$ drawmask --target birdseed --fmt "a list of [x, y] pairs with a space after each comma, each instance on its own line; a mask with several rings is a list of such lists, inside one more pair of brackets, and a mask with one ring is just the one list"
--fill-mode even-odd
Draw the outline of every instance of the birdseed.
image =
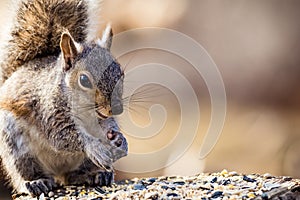
[[159, 199], [204, 199], [222, 199], [226, 200], [239, 199], [271, 199], [276, 196], [284, 194], [288, 192], [299, 195], [300, 200], [300, 180], [287, 177], [276, 177], [269, 174], [260, 175], [256, 174], [244, 175], [246, 174], [239, 174], [236, 172], [228, 172], [226, 169], [218, 173], [202, 173], [195, 176], [166, 176], [146, 178], [136, 178], [129, 180], [125, 180], [113, 183], [111, 187], [103, 186], [105, 187], [66, 186], [51, 192], [44, 194], [37, 198], [31, 198], [30, 196], [14, 195], [14, 199], [19, 200], [39, 199], [44, 200], [103, 200], [108, 199], [112, 200], [123, 199], [150, 199], [154, 200]]

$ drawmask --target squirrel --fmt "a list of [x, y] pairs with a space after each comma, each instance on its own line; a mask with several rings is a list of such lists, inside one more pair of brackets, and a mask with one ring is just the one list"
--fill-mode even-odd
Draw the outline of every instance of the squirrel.
[[96, 0], [19, 0], [16, 11], [0, 56], [0, 86], [0, 156], [3, 166], [13, 190], [17, 193], [25, 193], [34, 196], [38, 196], [43, 193], [47, 193], [62, 184], [82, 184], [102, 186], [109, 185], [113, 182], [114, 175], [112, 163], [128, 154], [128, 146], [126, 139], [120, 131], [114, 116], [123, 112], [122, 96], [124, 73], [116, 59], [112, 56], [110, 49], [113, 35], [110, 25], [106, 27], [101, 39], [95, 38], [93, 21], [98, 14], [100, 3]]

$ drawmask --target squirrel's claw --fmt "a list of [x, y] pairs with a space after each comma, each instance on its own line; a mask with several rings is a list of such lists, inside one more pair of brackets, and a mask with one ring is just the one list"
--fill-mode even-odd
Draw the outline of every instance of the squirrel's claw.
[[25, 185], [31, 195], [35, 197], [41, 195], [42, 193], [47, 194], [54, 188], [56, 187], [56, 184], [53, 179], [37, 179], [39, 180], [30, 181], [26, 182]]

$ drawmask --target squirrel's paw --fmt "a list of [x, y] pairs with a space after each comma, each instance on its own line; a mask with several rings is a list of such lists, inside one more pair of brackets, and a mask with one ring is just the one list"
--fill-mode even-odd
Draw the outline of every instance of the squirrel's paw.
[[68, 178], [68, 183], [72, 185], [79, 185], [86, 184], [90, 186], [109, 186], [113, 183], [114, 179], [114, 174], [113, 172], [109, 172], [97, 171], [98, 172], [82, 174], [81, 175], [76, 173], [71, 174]]
[[99, 172], [95, 174], [94, 179], [94, 184], [98, 186], [111, 186], [112, 182], [113, 184], [114, 178], [114, 173], [112, 172]]
[[110, 147], [113, 157], [113, 161], [115, 161], [121, 158], [122, 157], [126, 156], [128, 152], [128, 145], [126, 139], [121, 132], [116, 131], [112, 129], [113, 130], [109, 130], [107, 134], [107, 137], [110, 142], [111, 147]]
[[32, 196], [38, 196], [42, 194], [42, 193], [47, 194], [56, 187], [56, 184], [53, 179], [37, 179], [39, 180], [30, 181], [26, 182], [25, 185], [27, 189]]

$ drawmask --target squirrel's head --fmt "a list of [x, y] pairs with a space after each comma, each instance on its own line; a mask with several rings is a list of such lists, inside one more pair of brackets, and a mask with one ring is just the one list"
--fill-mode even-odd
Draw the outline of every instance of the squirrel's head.
[[80, 109], [90, 109], [95, 111], [97, 118], [104, 119], [112, 115], [122, 114], [123, 110], [122, 98], [124, 73], [121, 69], [119, 64], [110, 52], [110, 48], [112, 41], [112, 32], [110, 26], [105, 30], [102, 38], [92, 42], [81, 44], [77, 43], [68, 32], [64, 32], [61, 37], [60, 46], [62, 54], [61, 59], [62, 68], [64, 72], [65, 76], [64, 80], [70, 94], [76, 103], [75, 103], [80, 113]]

